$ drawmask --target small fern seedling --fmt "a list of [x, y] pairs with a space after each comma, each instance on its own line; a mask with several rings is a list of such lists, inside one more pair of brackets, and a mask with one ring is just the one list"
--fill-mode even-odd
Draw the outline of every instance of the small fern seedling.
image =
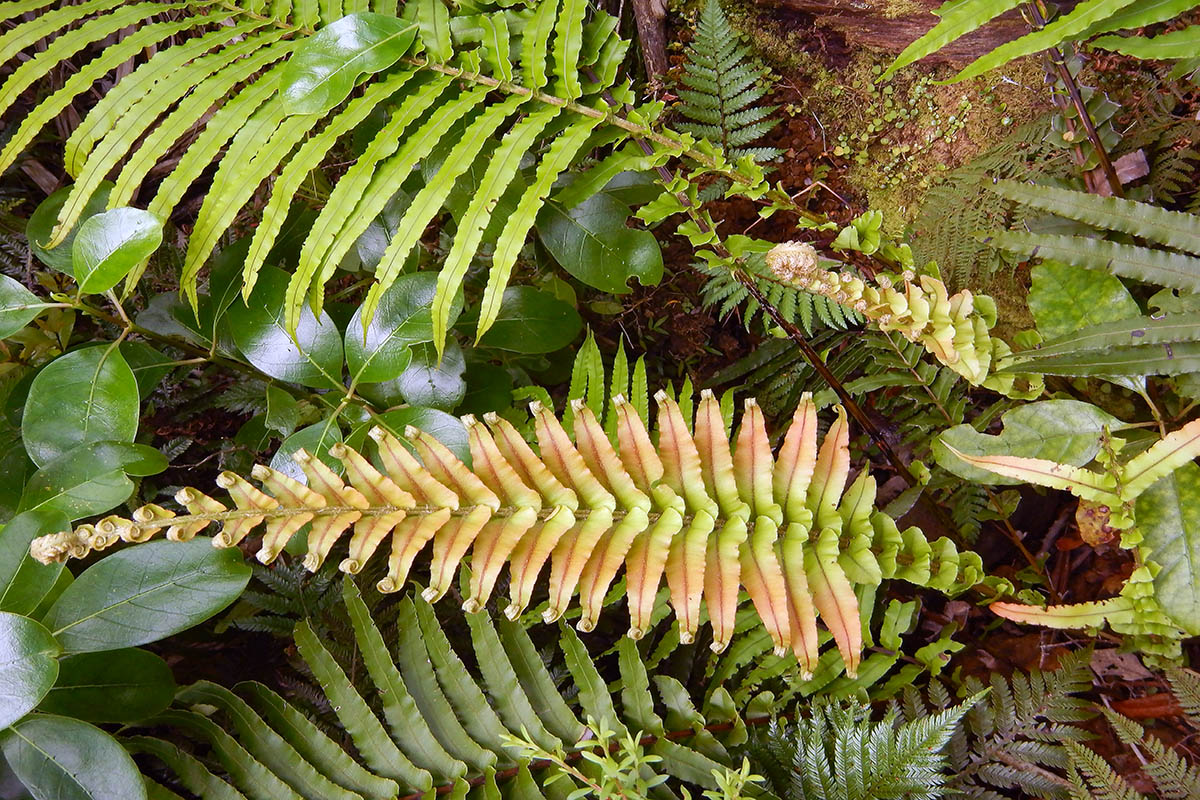
[[751, 145], [771, 131], [778, 123], [770, 116], [778, 107], [757, 105], [770, 88], [764, 78], [766, 68], [741, 40], [741, 35], [731, 25], [718, 0], [707, 0], [701, 9], [694, 40], [688, 50], [680, 90], [680, 113], [690, 121], [679, 123], [678, 128], [719, 145], [730, 159], [735, 161], [747, 155], [760, 162], [775, 160], [783, 153], [777, 148]]

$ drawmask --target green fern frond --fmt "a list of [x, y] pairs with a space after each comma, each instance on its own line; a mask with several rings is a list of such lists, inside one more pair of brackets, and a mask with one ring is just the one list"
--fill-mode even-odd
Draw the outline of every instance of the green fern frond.
[[914, 235], [909, 239], [917, 263], [937, 262], [950, 287], [957, 289], [985, 285], [988, 278], [1012, 263], [1013, 258], [980, 242], [975, 235], [980, 231], [1022, 228], [1034, 214], [991, 190], [995, 179], [1035, 180], [1068, 176], [1076, 170], [1064, 152], [1045, 141], [1046, 132], [1044, 123], [1035, 122], [1020, 126], [994, 147], [949, 173], [926, 193], [913, 226]]
[[[1013, 675], [1009, 681], [996, 673], [989, 681], [987, 697], [972, 707], [952, 737], [948, 749], [950, 771], [953, 776], [949, 786], [955, 793], [982, 800], [1005, 797], [1014, 789], [1036, 797], [1068, 797], [1069, 781], [1061, 775], [1070, 761], [1069, 747], [1092, 736], [1076, 724], [1095, 716], [1090, 704], [1078, 696], [1091, 688], [1090, 651], [1084, 650], [1063, 657], [1057, 670]], [[928, 702], [914, 688], [906, 687], [902, 706], [906, 720], [921, 719], [930, 708], [945, 709], [952, 703], [950, 693], [936, 680], [930, 686]], [[969, 677], [963, 684], [963, 691], [974, 696], [986, 688], [977, 680]]]
[[[733, 763], [720, 739], [704, 727], [739, 730], [745, 723], [713, 707], [702, 714], [657, 675], [660, 691], [655, 693], [633, 640], [620, 644], [620, 703], [618, 707], [581, 640], [565, 626], [558, 641], [575, 699], [559, 687], [521, 626], [483, 614], [468, 616], [470, 655], [457, 653], [430, 606], [420, 599], [402, 599], [398, 609], [397, 647], [393, 653], [350, 578], [345, 579], [343, 593], [358, 651], [355, 661], [367, 673], [355, 682], [309, 625], [303, 622], [294, 629], [298, 650], [348, 741], [332, 740], [296, 706], [258, 682], [242, 682], [229, 689], [204, 680], [180, 690], [174, 707], [145, 723], [159, 735], [165, 731], [188, 748], [127, 730], [122, 741], [129, 750], [162, 763], [175, 785], [203, 798], [269, 797], [278, 800], [314, 797], [379, 800], [420, 797], [434, 789], [462, 796], [477, 786], [497, 797], [539, 797], [531, 772], [546, 770], [548, 763], [528, 763], [517, 738], [574, 760], [605, 757], [610, 739], [636, 735], [650, 758], [639, 759], [630, 778], [640, 769], [708, 789], [719, 788], [715, 777]], [[685, 703], [695, 725], [684, 732], [666, 728]], [[669, 710], [666, 722], [655, 710], [656, 704]]]
[[[770, 242], [756, 241], [754, 247], [761, 252], [752, 252], [742, 263], [743, 268], [753, 279], [757, 287], [771, 305], [775, 306], [788, 321], [802, 326], [810, 335], [820, 328], [843, 330], [862, 325], [863, 319], [858, 313], [827, 298], [781, 282], [771, 276], [762, 255], [774, 245]], [[761, 318], [765, 326], [772, 324], [764, 311], [726, 264], [701, 262], [693, 264], [695, 270], [708, 278], [701, 295], [704, 305], [717, 308], [718, 317], [724, 318], [736, 310], [743, 315], [743, 323], [748, 328], [756, 318]]]
[[1190, 669], [1176, 668], [1167, 671], [1167, 676], [1170, 682], [1172, 691], [1188, 719], [1195, 727], [1200, 728], [1200, 674]]
[[756, 731], [748, 748], [754, 759], [763, 762], [762, 770], [775, 794], [786, 800], [883, 800], [905, 798], [913, 800], [936, 800], [944, 796], [946, 759], [942, 751], [960, 719], [980, 699], [977, 695], [958, 705], [915, 720], [901, 722], [894, 711], [878, 722], [869, 720], [868, 708], [860, 705], [840, 706], [824, 701], [813, 704], [810, 716], [801, 716], [789, 725], [775, 720], [765, 732]]
[[[192, 232], [180, 278], [181, 291], [195, 304], [200, 276], [210, 255], [262, 184], [268, 186], [266, 205], [254, 234], [242, 275], [243, 296], [248, 299], [301, 187], [372, 113], [383, 112], [386, 121], [337, 182], [301, 248], [288, 288], [285, 320], [294, 331], [307, 304], [319, 313], [326, 285], [363, 231], [393, 197], [396, 187], [433, 153], [448, 130], [459, 131], [435, 174], [416, 192], [376, 270], [376, 282], [367, 295], [365, 321], [454, 189], [476, 179], [441, 272], [433, 312], [438, 350], [445, 342], [449, 311], [501, 195], [513, 187], [517, 201], [497, 237], [480, 311], [479, 336], [492, 325], [521, 247], [557, 178], [598, 142], [618, 145], [632, 133], [645, 134], [668, 154], [682, 150], [684, 139], [648, 130], [658, 107], [632, 108], [627, 118], [608, 110], [634, 101], [628, 86], [616, 78], [628, 44], [616, 34], [615, 20], [599, 11], [588, 20], [583, 0], [544, 0], [527, 10], [466, 8], [454, 16], [437, 0], [407, 4], [401, 18], [338, 3], [216, 3], [197, 0], [140, 3], [117, 9], [117, 0], [91, 0], [80, 5], [40, 10], [29, 20], [21, 15], [49, 4], [19, 3], [8, 9], [13, 27], [0, 36], [0, 62], [57, 33], [51, 45], [21, 64], [0, 88], [0, 112], [60, 63], [116, 32], [126, 32], [25, 115], [0, 154], [0, 168], [13, 164], [45, 124], [119, 65], [133, 59], [137, 66], [111, 86], [72, 134], [65, 147], [66, 168], [75, 180], [47, 247], [63, 242], [101, 182], [116, 171], [109, 207], [127, 205], [150, 187], [146, 208], [165, 220], [212, 163], [216, 165]], [[125, 292], [130, 292], [145, 268], [143, 263], [128, 275]], [[160, 163], [168, 168], [156, 188], [147, 184]], [[348, 100], [357, 77], [377, 72]]]
[[757, 161], [772, 161], [783, 153], [777, 148], [749, 146], [770, 132], [778, 122], [770, 118], [777, 107], [756, 105], [769, 90], [766, 80], [766, 68], [743, 42], [740, 33], [732, 27], [718, 0], [707, 0], [701, 7], [694, 38], [687, 51], [678, 109], [687, 120], [676, 125], [680, 129], [718, 145], [732, 161], [749, 154]]

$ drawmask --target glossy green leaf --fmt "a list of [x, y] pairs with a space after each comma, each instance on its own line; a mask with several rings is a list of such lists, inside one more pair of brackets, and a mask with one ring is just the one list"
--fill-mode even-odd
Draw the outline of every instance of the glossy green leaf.
[[140, 407], [137, 383], [132, 371], [119, 350], [109, 345], [98, 345], [70, 352], [54, 360], [39, 373], [31, 385], [21, 424], [22, 436], [28, 453], [36, 465], [43, 466], [81, 444], [107, 440], [132, 441], [137, 431]]
[[[1052, 374], [1105, 375], [1179, 374], [1193, 370], [1193, 365], [1200, 354], [1200, 311], [1144, 317], [1125, 318], [1072, 331], [1032, 350], [1022, 352], [1014, 356], [1014, 362], [1028, 369]], [[1006, 366], [1006, 370], [1012, 371], [1016, 366]]]
[[436, 350], [432, 344], [414, 345], [412, 361], [394, 382], [396, 388], [408, 404], [436, 409], [448, 412], [454, 411], [462, 400], [466, 391], [465, 375], [466, 365], [462, 349], [456, 341], [448, 340], [445, 352], [439, 362]]
[[629, 280], [635, 277], [642, 286], [656, 285], [662, 279], [663, 265], [661, 249], [653, 234], [648, 231], [629, 228], [626, 224], [631, 215], [630, 208], [606, 193], [598, 193], [569, 211], [556, 202], [548, 203], [537, 217], [537, 231], [542, 242], [562, 267], [575, 277], [593, 287], [615, 294], [630, 292]]
[[1081, 349], [1077, 351], [1066, 351], [1053, 356], [1016, 361], [1001, 368], [998, 372], [1074, 376], [1102, 376], [1106, 378], [1116, 376], [1183, 375], [1200, 371], [1200, 341], [1151, 345], [1117, 346], [1103, 349]]
[[59, 672], [57, 657], [62, 650], [49, 631], [40, 623], [21, 615], [0, 611], [0, 729], [8, 727], [34, 709], [54, 684]]
[[84, 653], [66, 657], [60, 661], [58, 678], [40, 706], [40, 711], [93, 722], [116, 723], [134, 723], [156, 715], [167, 708], [174, 697], [176, 686], [170, 669], [162, 658], [145, 650], [131, 648], [104, 653]]
[[125, 340], [120, 346], [121, 353], [134, 374], [141, 400], [145, 401], [168, 373], [172, 370], [172, 359], [168, 356], [145, 342]]
[[1044, 339], [1055, 339], [1091, 325], [1105, 323], [1141, 315], [1141, 310], [1122, 282], [1114, 276], [1103, 271], [1084, 269], [1057, 261], [1048, 260], [1032, 268], [1032, 284], [1028, 297], [1028, 306]]
[[1150, 550], [1150, 559], [1162, 567], [1154, 578], [1156, 598], [1173, 621], [1190, 635], [1200, 634], [1200, 466], [1189, 462], [1159, 480], [1141, 494], [1136, 503], [1136, 517], [1139, 531], [1144, 535], [1144, 545]]
[[72, 260], [73, 272], [82, 294], [103, 293], [112, 288], [137, 265], [152, 254], [162, 243], [162, 221], [150, 212], [138, 208], [120, 207], [90, 217], [80, 225], [72, 246]]
[[70, 529], [72, 521], [62, 513], [40, 509], [20, 513], [0, 529], [0, 611], [30, 615], [35, 610], [52, 587], [64, 568], [62, 564], [44, 565], [37, 562], [29, 555], [29, 546], [36, 537]]
[[284, 302], [289, 276], [277, 268], [264, 268], [261, 273], [248, 305], [239, 299], [230, 306], [228, 316], [234, 339], [239, 350], [252, 365], [271, 377], [316, 388], [340, 388], [343, 356], [342, 336], [331, 318], [325, 313], [318, 319], [307, 305], [302, 309], [294, 341], [284, 324]]
[[953, 80], [965, 80], [999, 67], [1017, 58], [1039, 52], [1055, 46], [1084, 32], [1093, 25], [1131, 4], [1134, 0], [1084, 0], [1069, 11], [1065, 11], [1057, 17], [1026, 35], [993, 48], [959, 72]]
[[47, 305], [20, 283], [7, 275], [0, 275], [0, 339], [10, 336], [20, 330], [40, 313]]
[[470, 464], [470, 450], [466, 430], [458, 418], [439, 410], [431, 408], [407, 407], [386, 412], [374, 418], [374, 422], [392, 433], [399, 438], [404, 439], [404, 432], [407, 426], [412, 425], [428, 433], [436, 438], [466, 464]]
[[251, 572], [237, 549], [217, 549], [204, 537], [185, 542], [156, 541], [137, 545], [107, 556], [83, 572], [51, 608], [44, 621], [68, 653], [91, 652], [131, 647], [157, 640], [199, 624], [234, 602], [248, 582]]
[[1021, 0], [948, 0], [934, 12], [941, 18], [938, 24], [906, 47], [879, 79], [886, 80], [898, 70], [925, 57], [982, 26], [995, 17], [1018, 6]]
[[113, 737], [91, 724], [63, 717], [37, 714], [27, 718], [0, 734], [0, 746], [10, 767], [36, 800], [146, 800], [146, 790], [139, 771], [130, 756]]
[[549, 294], [527, 286], [516, 286], [506, 289], [500, 311], [494, 324], [480, 340], [480, 346], [529, 354], [553, 352], [571, 343], [582, 330], [582, 319], [573, 307]]
[[141, 476], [156, 474], [166, 468], [166, 460], [161, 453], [147, 446], [117, 442], [100, 442], [81, 446], [66, 453], [35, 472], [28, 481], [19, 507], [21, 511], [36, 510], [60, 512], [72, 519], [103, 513], [127, 499], [134, 487], [125, 474]]
[[331, 457], [328, 451], [333, 444], [342, 441], [342, 432], [335, 420], [327, 419], [301, 429], [288, 437], [280, 446], [272, 458], [270, 467], [306, 485], [308, 479], [292, 456], [295, 452], [303, 448], [310, 454], [319, 458], [339, 475], [344, 468], [340, 461]]
[[1093, 46], [1146, 60], [1191, 59], [1200, 51], [1200, 26], [1194, 24], [1178, 30], [1152, 37], [1133, 36], [1127, 37], [1113, 35], [1098, 38], [1093, 42]]
[[1088, 464], [1099, 451], [1104, 429], [1115, 431], [1124, 427], [1122, 421], [1091, 404], [1074, 400], [1046, 400], [1016, 407], [1002, 415], [1003, 431], [998, 435], [981, 434], [968, 424], [957, 425], [940, 434], [934, 444], [934, 454], [938, 464], [952, 473], [972, 482], [989, 484], [1016, 485], [1022, 482], [968, 464], [947, 450], [946, 444], [969, 456], [1012, 456], [1041, 459], [1076, 466]]
[[43, 263], [69, 275], [73, 275], [73, 242], [85, 220], [104, 211], [113, 183], [103, 182], [92, 197], [88, 200], [77, 224], [62, 243], [52, 249], [45, 249], [57, 224], [58, 216], [71, 193], [71, 187], [67, 186], [56, 191], [39, 204], [29, 219], [26, 229], [26, 236], [32, 253]]
[[[356, 312], [347, 327], [345, 338], [346, 359], [352, 380], [356, 383], [374, 383], [396, 379], [409, 366], [413, 356], [412, 345], [433, 341], [433, 327], [431, 311], [438, 280], [436, 273], [417, 273], [400, 276], [388, 291], [384, 292], [373, 317], [364, 330], [361, 306]], [[452, 309], [450, 321], [451, 326], [462, 309], [462, 296], [459, 292]]]
[[264, 423], [268, 429], [276, 431], [286, 437], [292, 434], [300, 420], [300, 403], [291, 393], [280, 387], [272, 384], [267, 386], [266, 393], [267, 408]]
[[376, 13], [361, 12], [346, 16], [323, 28], [300, 45], [290, 58], [280, 78], [280, 93], [290, 112], [298, 114], [315, 114], [331, 109], [347, 97], [360, 76], [378, 72], [392, 65], [407, 53], [416, 37], [417, 25], [411, 21]]

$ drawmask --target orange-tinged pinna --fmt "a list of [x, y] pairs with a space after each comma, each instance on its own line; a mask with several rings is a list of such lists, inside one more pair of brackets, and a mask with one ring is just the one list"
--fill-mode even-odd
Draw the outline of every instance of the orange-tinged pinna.
[[525, 610], [549, 561], [546, 620], [556, 620], [578, 594], [584, 631], [594, 628], [612, 584], [624, 569], [631, 637], [640, 638], [651, 623], [655, 599], [664, 580], [685, 643], [693, 641], [706, 611], [716, 652], [729, 645], [744, 590], [780, 654], [793, 651], [805, 673], [816, 669], [819, 619], [831, 633], [852, 675], [860, 660], [863, 626], [856, 587], [872, 587], [891, 577], [951, 592], [969, 588], [984, 577], [977, 555], [960, 552], [945, 538], [930, 543], [916, 527], [900, 531], [891, 517], [874, 508], [875, 480], [863, 469], [850, 485], [849, 424], [841, 407], [820, 444], [816, 406], [804, 395], [776, 453], [772, 452], [763, 413], [749, 398], [732, 442], [717, 398], [705, 391], [690, 422], [675, 401], [660, 391], [654, 437], [632, 405], [619, 395], [611, 402], [609, 433], [587, 404], [575, 403], [570, 434], [548, 407], [532, 405], [536, 450], [511, 423], [494, 415], [464, 418], [473, 462], [469, 467], [429, 433], [409, 427], [405, 443], [380, 427], [373, 429], [374, 460], [341, 443], [329, 450], [340, 472], [302, 450], [294, 455], [307, 479], [305, 484], [263, 465], [251, 472], [262, 488], [229, 471], [217, 478], [230, 499], [222, 502], [189, 488], [177, 493], [185, 514], [148, 504], [126, 519], [111, 517], [36, 540], [31, 551], [42, 562], [78, 557], [120, 541], [142, 541], [164, 530], [168, 539], [187, 540], [215, 521], [214, 546], [235, 547], [253, 530], [263, 530], [258, 558], [269, 564], [301, 526], [310, 524], [305, 565], [315, 571], [342, 540], [340, 570], [357, 574], [389, 539], [387, 575], [376, 584], [381, 592], [401, 591], [418, 556], [429, 550], [428, 600], [443, 596], [468, 553], [471, 570], [467, 611], [484, 607], [505, 565], [509, 567], [509, 618]]

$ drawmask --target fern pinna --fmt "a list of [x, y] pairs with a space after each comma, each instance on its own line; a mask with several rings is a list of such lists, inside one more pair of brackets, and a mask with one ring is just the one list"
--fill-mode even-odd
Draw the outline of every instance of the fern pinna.
[[[441, 270], [433, 315], [438, 351], [442, 351], [452, 306], [502, 195], [515, 203], [497, 227], [477, 335], [493, 324], [519, 253], [555, 182], [570, 165], [598, 145], [619, 143], [635, 131], [673, 152], [681, 152], [683, 140], [648, 131], [661, 106], [635, 107], [630, 87], [616, 78], [628, 43], [616, 34], [617, 20], [599, 11], [588, 20], [584, 0], [544, 0], [529, 7], [502, 9], [468, 3], [453, 17], [441, 0], [416, 0], [396, 16], [396, 2], [304, 2], [123, 2], [98, 0], [60, 7], [46, 0], [21, 0], [0, 6], [0, 17], [9, 28], [0, 38], [0, 64], [49, 37], [49, 45], [19, 64], [0, 88], [0, 111], [11, 108], [23, 92], [46, 78], [61, 62], [96, 51], [96, 55], [14, 124], [0, 154], [0, 170], [13, 164], [42, 128], [114, 69], [152, 52], [104, 93], [67, 140], [64, 161], [74, 183], [63, 200], [47, 248], [61, 246], [92, 200], [117, 209], [147, 193], [146, 209], [165, 220], [213, 162], [217, 162], [188, 241], [179, 287], [195, 306], [200, 274], [209, 256], [263, 183], [274, 177], [241, 273], [243, 296], [249, 299], [304, 180], [374, 115], [382, 114], [382, 125], [333, 187], [304, 242], [288, 285], [285, 319], [290, 332], [323, 306], [324, 285], [416, 166], [441, 155], [441, 166], [409, 202], [375, 272], [363, 320], [395, 281], [431, 220], [441, 211], [454, 189], [476, 179], [469, 169], [478, 161], [484, 165], [457, 222], [456, 234]], [[147, 266], [143, 263], [126, 278], [127, 294]], [[533, 153], [537, 164], [522, 172], [522, 163]], [[630, 104], [622, 117], [608, 109]]]
[[[619, 644], [620, 710], [584, 644], [564, 625], [558, 645], [572, 686], [578, 688], [574, 703], [565, 698], [530, 637], [519, 624], [500, 620], [497, 626], [486, 613], [468, 615], [470, 649], [478, 672], [469, 670], [443, 630], [431, 606], [419, 598], [403, 598], [398, 607], [396, 648], [391, 651], [352, 580], [346, 579], [343, 595], [365, 674], [351, 678], [306, 621], [295, 627], [297, 647], [354, 749], [332, 740], [297, 707], [260, 683], [247, 681], [228, 688], [204, 680], [179, 690], [175, 706], [145, 722], [148, 732], [127, 730], [122, 742], [155, 776], [206, 800], [295, 800], [318, 797], [340, 800], [417, 800], [432, 791], [452, 797], [556, 798], [566, 796], [534, 772], [555, 772], [553, 764], [528, 759], [523, 741], [572, 759], [625, 742], [654, 756], [654, 772], [713, 790], [731, 760], [722, 740], [745, 736], [745, 724], [721, 690], [703, 709], [696, 709], [683, 686], [668, 676], [649, 676], [632, 640]], [[665, 721], [655, 710], [656, 702], [668, 711]], [[170, 730], [171, 741], [151, 736]], [[649, 772], [650, 758], [637, 760]]]
[[143, 506], [129, 519], [114, 517], [37, 540], [31, 550], [43, 562], [81, 556], [119, 541], [142, 541], [164, 530], [170, 539], [188, 539], [216, 521], [223, 525], [213, 544], [231, 548], [265, 522], [259, 560], [271, 562], [300, 528], [309, 523], [307, 567], [316, 569], [347, 530], [354, 526], [341, 570], [357, 574], [390, 534], [388, 573], [377, 585], [382, 592], [400, 591], [419, 552], [432, 540], [428, 600], [445, 595], [467, 550], [473, 554], [467, 610], [482, 609], [505, 564], [509, 564], [510, 618], [527, 606], [544, 563], [550, 561], [548, 621], [559, 618], [578, 589], [583, 612], [580, 628], [590, 631], [599, 616], [608, 589], [623, 564], [633, 639], [648, 629], [659, 584], [664, 576], [684, 643], [692, 641], [700, 624], [703, 599], [717, 652], [726, 646], [734, 634], [739, 591], [745, 587], [778, 652], [793, 651], [806, 674], [818, 666], [818, 614], [832, 634], [851, 676], [861, 660], [862, 626], [855, 589], [894, 577], [949, 592], [961, 591], [984, 579], [981, 559], [944, 538], [929, 542], [916, 527], [900, 531], [891, 517], [874, 509], [875, 480], [865, 469], [850, 486], [849, 424], [841, 408], [818, 449], [816, 408], [808, 396], [801, 401], [777, 455], [773, 458], [760, 408], [748, 399], [732, 452], [719, 402], [709, 391], [703, 394], [692, 426], [672, 399], [660, 391], [657, 446], [631, 403], [614, 397], [617, 449], [588, 405], [573, 404], [574, 443], [551, 410], [536, 402], [531, 406], [539, 453], [534, 452], [510, 422], [489, 414], [485, 423], [466, 417], [473, 467], [468, 467], [432, 436], [412, 427], [405, 432], [423, 464], [400, 441], [378, 427], [372, 431], [383, 472], [360, 453], [342, 444], [330, 449], [349, 486], [324, 462], [301, 451], [296, 456], [307, 477], [307, 486], [263, 465], [252, 471], [267, 493], [230, 471], [218, 477], [234, 508], [189, 487], [177, 493], [183, 516], [156, 505]]

